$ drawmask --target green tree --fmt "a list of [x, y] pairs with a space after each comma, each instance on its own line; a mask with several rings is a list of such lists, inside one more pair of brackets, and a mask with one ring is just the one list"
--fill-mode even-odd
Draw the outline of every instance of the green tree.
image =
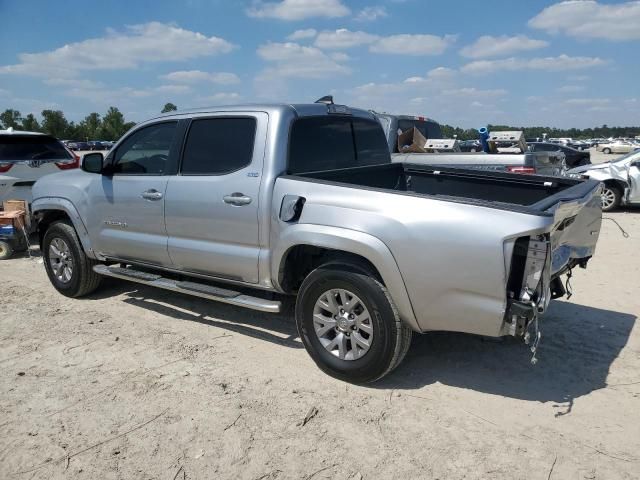
[[123, 114], [115, 107], [110, 107], [106, 114], [103, 117], [102, 122], [102, 126], [100, 130], [100, 138], [106, 140], [117, 140], [130, 128], [131, 124], [125, 122]]
[[22, 129], [28, 131], [39, 132], [41, 128], [39, 123], [38, 121], [32, 113], [29, 113], [26, 117], [22, 119]]
[[178, 109], [176, 105], [172, 103], [169, 102], [168, 104], [167, 102], [161, 111], [161, 113], [166, 113], [170, 112], [175, 111]]
[[69, 124], [65, 117], [63, 112], [59, 110], [44, 110], [40, 113], [43, 119], [42, 124], [42, 129], [44, 132], [59, 138], [65, 138], [68, 136]]
[[99, 133], [101, 133], [102, 124], [102, 120], [100, 114], [93, 112], [88, 115], [81, 121], [79, 125], [83, 139], [94, 140], [99, 139]]
[[22, 118], [21, 114], [18, 110], [12, 109], [8, 109], [0, 114], [0, 125], [5, 129], [11, 128], [16, 129], [21, 129], [21, 124]]

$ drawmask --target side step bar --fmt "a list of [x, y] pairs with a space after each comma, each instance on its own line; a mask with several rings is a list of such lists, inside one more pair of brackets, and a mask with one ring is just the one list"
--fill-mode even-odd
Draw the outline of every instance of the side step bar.
[[255, 310], [272, 313], [278, 313], [281, 309], [281, 301], [268, 300], [243, 294], [238, 292], [201, 283], [186, 281], [178, 281], [166, 278], [160, 275], [141, 271], [130, 268], [125, 268], [100, 264], [93, 267], [94, 272], [102, 275], [127, 280], [163, 289], [238, 306]]

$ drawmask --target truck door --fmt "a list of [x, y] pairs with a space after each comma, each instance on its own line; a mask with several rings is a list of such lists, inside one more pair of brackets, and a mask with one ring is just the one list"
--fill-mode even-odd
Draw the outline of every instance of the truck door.
[[177, 139], [178, 121], [165, 121], [138, 129], [121, 142], [107, 158], [107, 163], [111, 165], [112, 172], [108, 175], [95, 176], [89, 188], [89, 200], [92, 207], [92, 215], [88, 218], [89, 228], [96, 250], [105, 256], [167, 266], [171, 264], [167, 249], [167, 237], [164, 220], [165, 194], [169, 175], [175, 173], [180, 143]]
[[266, 113], [235, 113], [195, 117], [188, 128], [178, 175], [169, 180], [166, 197], [165, 218], [168, 236], [169, 251], [174, 267], [181, 270], [250, 283], [258, 283], [258, 263], [260, 248], [258, 213], [260, 208], [259, 197], [263, 167], [268, 117]]

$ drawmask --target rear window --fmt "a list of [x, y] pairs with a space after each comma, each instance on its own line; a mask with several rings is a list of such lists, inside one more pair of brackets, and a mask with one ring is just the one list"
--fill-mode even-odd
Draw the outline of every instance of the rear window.
[[328, 116], [299, 118], [293, 124], [290, 136], [288, 172], [292, 174], [390, 163], [389, 151], [383, 131], [379, 122], [360, 118]]
[[0, 135], [0, 161], [52, 160], [70, 159], [71, 156], [59, 141], [52, 137], [36, 135]]

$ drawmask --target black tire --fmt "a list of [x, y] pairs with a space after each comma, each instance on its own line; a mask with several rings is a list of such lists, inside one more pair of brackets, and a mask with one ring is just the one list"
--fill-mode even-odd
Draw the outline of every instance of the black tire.
[[[102, 277], [93, 271], [93, 266], [99, 263], [87, 257], [84, 252], [74, 228], [68, 223], [64, 221], [52, 223], [45, 232], [42, 245], [43, 249], [42, 254], [45, 267], [47, 274], [53, 286], [63, 295], [74, 298], [81, 297], [95, 291], [98, 287]], [[60, 239], [68, 245], [73, 267], [71, 277], [67, 282], [63, 281], [56, 277], [51, 266], [50, 257], [50, 244], [56, 239]]]
[[4, 260], [8, 259], [13, 255], [14, 251], [12, 246], [11, 243], [6, 241], [0, 240], [0, 260]]
[[[409, 348], [413, 331], [403, 323], [386, 288], [370, 274], [362, 273], [355, 268], [330, 264], [318, 268], [306, 277], [300, 288], [296, 304], [296, 322], [299, 333], [306, 350], [321, 370], [333, 377], [345, 381], [359, 384], [373, 382], [387, 375], [401, 363]], [[313, 318], [313, 312], [316, 302], [321, 295], [330, 289], [346, 289], [358, 296], [370, 312], [374, 333], [370, 348], [362, 357], [354, 360], [342, 360], [324, 348], [315, 332]]]
[[603, 151], [604, 154], [611, 154], [612, 152], [610, 148], [604, 148]]

